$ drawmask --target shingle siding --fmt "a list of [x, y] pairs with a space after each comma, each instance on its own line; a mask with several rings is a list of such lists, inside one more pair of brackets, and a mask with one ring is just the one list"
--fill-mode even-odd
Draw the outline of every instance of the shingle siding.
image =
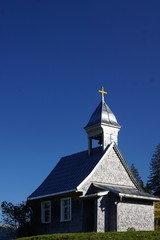
[[127, 201], [123, 202], [119, 202], [117, 205], [117, 231], [126, 231], [130, 228], [134, 228], [136, 230], [145, 230], [149, 231], [150, 230], [154, 230], [154, 207], [152, 202], [146, 202], [148, 203], [142, 202], [136, 202]]
[[99, 197], [101, 198], [97, 199], [97, 227], [96, 231], [99, 232], [104, 232], [105, 226], [105, 216], [106, 210], [105, 212], [106, 206], [105, 208], [106, 204], [106, 197]]
[[116, 231], [117, 229], [117, 217], [116, 201], [117, 201], [114, 195], [113, 194], [109, 194], [109, 195], [101, 197], [98, 199], [97, 200], [97, 227], [96, 231], [99, 232]]
[[125, 169], [116, 153], [115, 152], [113, 148], [112, 148], [109, 153], [103, 156], [103, 159], [96, 168], [96, 171], [93, 172], [87, 180], [81, 187], [80, 190], [82, 190], [84, 194], [86, 193], [89, 187], [92, 182], [98, 182], [108, 184], [115, 184], [119, 185], [130, 186], [135, 188], [135, 185], [134, 185]]

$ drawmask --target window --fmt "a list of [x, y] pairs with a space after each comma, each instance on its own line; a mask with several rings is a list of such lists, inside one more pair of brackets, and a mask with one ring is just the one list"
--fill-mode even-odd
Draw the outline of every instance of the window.
[[71, 198], [65, 198], [61, 199], [61, 221], [70, 221], [71, 219]]
[[44, 223], [50, 223], [51, 221], [51, 201], [43, 201], [45, 202], [41, 202], [41, 222]]

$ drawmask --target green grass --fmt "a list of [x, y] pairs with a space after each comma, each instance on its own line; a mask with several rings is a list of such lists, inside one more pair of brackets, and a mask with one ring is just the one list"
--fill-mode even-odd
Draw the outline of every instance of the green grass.
[[19, 238], [19, 240], [160, 240], [160, 231], [152, 231], [146, 232], [148, 231], [142, 232], [131, 231], [129, 232], [116, 232], [98, 233], [75, 233], [61, 234], [43, 235], [35, 236], [23, 238]]

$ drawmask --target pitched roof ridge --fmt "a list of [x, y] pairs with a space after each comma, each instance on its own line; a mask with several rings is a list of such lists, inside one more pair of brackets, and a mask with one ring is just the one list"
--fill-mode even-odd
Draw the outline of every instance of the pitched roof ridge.
[[[74, 156], [85, 153], [86, 152], [88, 156], [88, 150], [89, 149], [85, 150], [73, 153], [69, 155], [67, 155], [65, 156], [60, 158], [60, 160], [65, 159], [63, 158], [68, 158], [72, 156]], [[93, 150], [91, 151], [95, 151], [99, 149], [99, 150], [103, 148], [100, 146], [97, 147], [91, 149]]]
[[93, 185], [96, 186], [102, 186], [115, 187], [120, 187], [132, 189], [137, 189], [132, 186], [125, 185], [119, 184], [106, 183], [102, 182], [95, 182], [97, 181], [93, 182]]

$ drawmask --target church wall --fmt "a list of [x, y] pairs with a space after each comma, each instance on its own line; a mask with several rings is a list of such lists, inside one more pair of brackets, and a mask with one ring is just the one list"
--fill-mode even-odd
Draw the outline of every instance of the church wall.
[[31, 207], [32, 211], [31, 225], [32, 227], [32, 235], [43, 234], [45, 233], [46, 229], [46, 225], [43, 224], [42, 226], [41, 221], [41, 202], [40, 200], [36, 200], [34, 201], [28, 201], [28, 206]]
[[154, 230], [154, 207], [152, 202], [147, 202], [137, 201], [137, 202], [129, 200], [127, 202], [127, 200], [124, 202], [119, 202], [117, 205], [117, 231], [126, 231], [131, 228], [135, 229], [136, 230], [143, 230], [145, 231]]
[[98, 232], [102, 232], [115, 231], [117, 230], [117, 217], [116, 217], [117, 212], [116, 205], [117, 201], [116, 197], [112, 194], [108, 194], [108, 195], [100, 197], [101, 198], [97, 199], [97, 227], [96, 231]]
[[[71, 221], [67, 221], [61, 222], [60, 217], [60, 198], [45, 199], [45, 201], [50, 200], [51, 200], [51, 222], [49, 223], [41, 223], [41, 201], [44, 201], [42, 200], [35, 200], [30, 202], [29, 204], [32, 209], [33, 213], [32, 227], [34, 230], [34, 234], [41, 234], [48, 233], [46, 234], [53, 233], [78, 232], [82, 232], [83, 226], [83, 217], [82, 213], [83, 208], [82, 199], [79, 198], [79, 196], [71, 196], [72, 206], [72, 217]], [[71, 197], [69, 196], [64, 196], [67, 197]]]
[[113, 148], [112, 148], [109, 153], [105, 156], [104, 157], [103, 161], [96, 167], [96, 169], [90, 176], [83, 184], [80, 188], [79, 190], [82, 190], [84, 194], [86, 193], [89, 187], [92, 182], [98, 182], [108, 184], [114, 184], [128, 186], [135, 187], [135, 186], [131, 180], [125, 169], [122, 164], [119, 158], [115, 152]]
[[105, 222], [106, 206], [106, 198], [104, 197], [99, 197], [101, 198], [97, 199], [97, 227], [96, 231], [99, 232], [105, 232]]
[[[72, 217], [71, 221], [61, 222], [60, 219], [60, 199], [57, 199], [57, 200], [53, 202], [54, 206], [53, 211], [53, 220], [51, 224], [50, 225], [49, 231], [52, 232], [53, 232], [54, 229], [54, 233], [69, 232], [81, 232], [82, 230], [82, 206], [82, 200], [76, 197], [72, 197]], [[55, 211], [55, 215], [54, 213]]]
[[97, 199], [92, 198], [90, 199], [83, 199], [83, 227], [82, 232], [95, 232], [97, 228]]
[[118, 197], [111, 193], [110, 192], [108, 199], [108, 208], [109, 212], [108, 217], [108, 225], [106, 225], [106, 231], [113, 231], [111, 232], [117, 231], [117, 205]]

